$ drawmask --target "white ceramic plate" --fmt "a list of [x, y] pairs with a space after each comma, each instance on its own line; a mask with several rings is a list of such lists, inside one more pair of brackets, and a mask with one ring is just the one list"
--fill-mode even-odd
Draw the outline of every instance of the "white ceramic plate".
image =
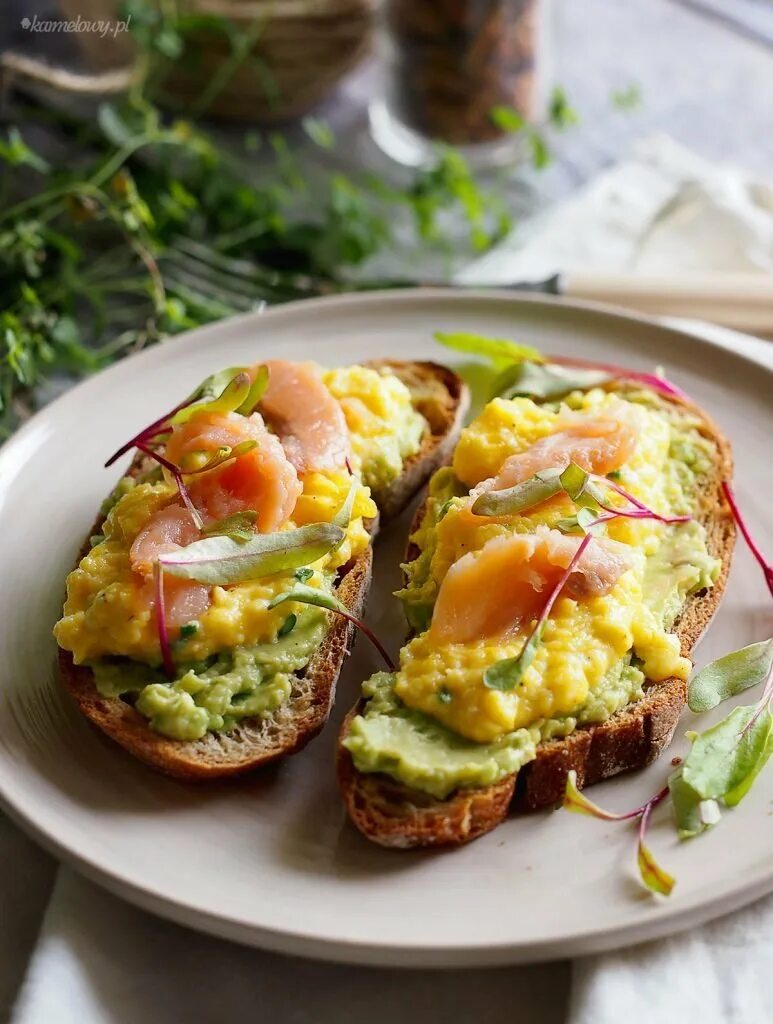
[[[345, 820], [334, 777], [333, 750], [337, 723], [376, 664], [368, 645], [360, 644], [341, 677], [335, 721], [302, 754], [242, 782], [194, 787], [174, 783], [145, 768], [89, 727], [60, 691], [55, 676], [51, 626], [58, 616], [64, 581], [99, 503], [118, 474], [101, 468], [106, 454], [216, 368], [278, 354], [336, 365], [378, 356], [445, 359], [448, 354], [431, 340], [437, 328], [519, 338], [551, 351], [613, 361], [644, 369], [660, 364], [716, 418], [734, 443], [740, 499], [764, 547], [773, 549], [769, 518], [773, 419], [771, 374], [761, 366], [685, 333], [593, 308], [491, 292], [426, 291], [327, 299], [301, 303], [215, 325], [149, 350], [80, 385], [37, 416], [0, 453], [0, 790], [6, 809], [44, 845], [94, 879], [143, 907], [205, 931], [277, 950], [338, 960], [397, 965], [476, 965], [541, 959], [598, 950], [661, 935], [720, 914], [773, 889], [773, 770], [762, 776], [744, 803], [707, 835], [680, 846], [665, 807], [657, 813], [650, 841], [662, 863], [679, 878], [671, 899], [659, 902], [641, 890], [634, 879], [632, 827], [599, 822], [558, 811], [513, 819], [479, 842], [452, 853], [403, 853], [383, 851], [363, 840]], [[724, 604], [698, 655], [700, 662], [768, 634], [769, 618], [763, 584], [745, 550], [739, 549]], [[397, 649], [403, 630], [394, 590], [407, 527], [404, 519], [380, 538], [368, 619]], [[633, 807], [661, 786], [669, 767], [667, 756], [649, 770], [596, 786], [593, 796], [612, 809]]]

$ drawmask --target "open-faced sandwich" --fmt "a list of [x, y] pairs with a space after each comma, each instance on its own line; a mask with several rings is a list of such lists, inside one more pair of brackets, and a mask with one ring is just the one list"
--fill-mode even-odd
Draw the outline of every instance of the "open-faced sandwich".
[[318, 732], [328, 716], [338, 676], [370, 579], [371, 541], [380, 518], [394, 516], [452, 451], [466, 407], [466, 390], [455, 374], [433, 363], [386, 361], [322, 371], [313, 364], [272, 360], [250, 367], [232, 368], [207, 379], [191, 396], [126, 443], [108, 463], [131, 451], [135, 458], [105, 503], [76, 569], [69, 575], [63, 616], [55, 627], [62, 678], [86, 717], [138, 758], [174, 776], [191, 779], [239, 773], [297, 750]]
[[512, 807], [532, 810], [561, 802], [570, 770], [580, 787], [651, 762], [670, 741], [685, 700], [691, 650], [720, 602], [736, 533], [721, 483], [732, 475], [729, 445], [706, 415], [668, 382], [655, 376], [606, 370], [568, 371], [563, 367], [523, 359], [500, 379], [501, 392], [462, 433], [450, 466], [436, 471], [413, 527], [401, 596], [412, 632], [395, 673], [379, 672], [363, 684], [363, 697], [344, 722], [339, 749], [339, 777], [348, 812], [360, 831], [379, 844], [398, 848], [461, 844], [496, 827]]

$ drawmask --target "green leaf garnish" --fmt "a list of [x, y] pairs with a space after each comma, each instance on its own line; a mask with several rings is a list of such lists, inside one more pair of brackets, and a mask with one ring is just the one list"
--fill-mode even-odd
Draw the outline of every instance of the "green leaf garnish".
[[570, 770], [567, 774], [563, 804], [563, 808], [570, 811], [608, 821], [624, 820], [628, 816], [606, 811], [587, 798], [578, 788], [576, 782], [576, 771]]
[[253, 510], [244, 510], [208, 524], [204, 526], [202, 531], [205, 536], [226, 536], [239, 543], [245, 543], [254, 537], [256, 531], [257, 513]]
[[[237, 411], [248, 399], [253, 386], [246, 371], [238, 370], [235, 375], [231, 378], [220, 393], [214, 397], [208, 397], [185, 406], [173, 415], [169, 421], [172, 426], [186, 423], [195, 415], [202, 412], [223, 414]], [[214, 375], [209, 381], [216, 381], [222, 375]]]
[[773, 717], [767, 707], [741, 706], [736, 708], [723, 720], [697, 736], [682, 766], [682, 777], [702, 799], [722, 799], [731, 806], [739, 802], [746, 793], [772, 753], [770, 740], [773, 727]]
[[668, 784], [679, 838], [683, 840], [696, 836], [712, 825], [717, 823], [721, 817], [718, 803], [714, 800], [705, 800], [684, 780], [681, 765], [669, 777]]
[[548, 115], [551, 125], [559, 130], [563, 130], [570, 126], [578, 123], [579, 119], [577, 112], [570, 105], [566, 92], [562, 86], [556, 86], [551, 95], [549, 104]]
[[333, 518], [332, 523], [345, 531], [350, 524], [353, 508], [356, 498], [359, 485], [359, 481], [356, 477], [352, 477], [348, 493], [341, 506]]
[[356, 626], [369, 640], [378, 651], [391, 671], [395, 671], [395, 665], [388, 653], [371, 629], [363, 622], [352, 614], [347, 608], [335, 595], [323, 590], [307, 586], [299, 582], [288, 591], [275, 597], [269, 604], [267, 608], [272, 609], [287, 601], [292, 601], [322, 608], [341, 615]]
[[712, 662], [701, 670], [691, 679], [688, 690], [688, 705], [693, 712], [704, 712], [712, 709], [723, 701], [765, 681], [773, 668], [773, 638], [744, 647]]
[[191, 638], [197, 634], [199, 629], [199, 623], [195, 621], [191, 621], [180, 626], [179, 635], [180, 640], [186, 640]]
[[329, 523], [307, 525], [298, 529], [257, 535], [245, 542], [236, 541], [227, 536], [212, 536], [160, 557], [164, 571], [181, 578], [190, 579], [209, 585], [229, 585], [291, 570], [318, 560], [340, 544], [345, 533], [338, 527]]
[[[661, 867], [657, 862], [648, 846], [644, 842], [643, 835], [640, 834], [637, 846], [637, 864], [642, 882], [652, 892], [665, 896], [670, 895], [676, 882], [675, 878]], [[642, 821], [646, 820], [643, 815]]]
[[484, 516], [495, 516], [512, 515], [532, 509], [563, 491], [561, 479], [561, 471], [557, 469], [547, 469], [516, 485], [500, 490], [485, 491], [477, 497], [471, 508], [474, 514]]
[[292, 612], [285, 620], [281, 627], [277, 630], [277, 638], [282, 638], [290, 633], [294, 628], [297, 623], [297, 616]]
[[309, 580], [314, 574], [314, 570], [307, 567], [303, 567], [296, 570], [294, 574], [295, 579], [303, 583]]
[[467, 354], [479, 356], [490, 362], [495, 369], [500, 370], [511, 364], [527, 361], [540, 364], [544, 358], [538, 350], [532, 347], [504, 339], [489, 338], [471, 333], [463, 332], [435, 332], [434, 338], [445, 347]]
[[501, 660], [486, 668], [483, 675], [483, 681], [486, 688], [507, 692], [511, 691], [522, 682], [523, 676], [535, 657], [544, 632], [545, 621], [531, 633], [519, 654], [515, 657]]
[[470, 510], [475, 514], [487, 516], [512, 515], [535, 507], [559, 493], [564, 492], [577, 504], [597, 511], [603, 497], [591, 479], [590, 475], [575, 463], [570, 463], [564, 470], [553, 468], [540, 471], [530, 478], [510, 488], [486, 491], [477, 497]]
[[547, 363], [542, 359], [538, 361], [523, 361], [505, 367], [495, 381], [492, 390], [492, 398], [497, 396], [509, 399], [517, 397], [526, 397], [543, 401], [557, 400], [576, 390], [585, 391], [609, 382], [614, 377], [604, 370], [578, 369]]
[[254, 379], [243, 403], [238, 407], [237, 412], [243, 415], [248, 416], [252, 414], [263, 397], [268, 386], [269, 380], [269, 368], [265, 365], [261, 364], [256, 371]]
[[639, 820], [637, 843], [637, 865], [642, 883], [652, 892], [665, 896], [669, 896], [675, 884], [675, 879], [658, 865], [651, 851], [644, 842], [647, 827], [652, 810], [669, 794], [668, 788], [664, 788], [639, 807], [624, 813], [615, 813], [606, 811], [591, 801], [580, 792], [576, 783], [576, 771], [570, 770], [567, 775], [563, 805], [564, 809], [608, 821]]
[[579, 534], [589, 533], [594, 536], [602, 536], [606, 530], [606, 524], [597, 520], [597, 514], [592, 508], [583, 506], [578, 509], [575, 515], [558, 520], [554, 527], [563, 533], [572, 534], [581, 533]]
[[257, 447], [258, 443], [254, 438], [240, 442], [234, 446], [222, 446], [214, 452], [199, 451], [186, 453], [180, 467], [181, 472], [187, 476], [194, 475], [212, 470], [227, 462], [240, 457]]

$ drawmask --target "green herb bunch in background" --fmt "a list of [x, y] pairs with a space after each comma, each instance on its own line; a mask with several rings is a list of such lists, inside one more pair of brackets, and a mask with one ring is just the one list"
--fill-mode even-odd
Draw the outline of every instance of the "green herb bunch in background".
[[[269, 304], [336, 291], [395, 284], [352, 277], [352, 270], [392, 244], [394, 223], [407, 220], [423, 246], [442, 250], [448, 214], [467, 226], [469, 253], [482, 252], [511, 228], [502, 198], [482, 189], [459, 152], [439, 147], [436, 166], [418, 171], [400, 188], [372, 176], [316, 168], [312, 185], [283, 134], [248, 132], [238, 145], [221, 145], [193, 119], [164, 117], [155, 103], [175, 62], [189, 59], [188, 38], [203, 16], [138, 0], [129, 0], [123, 15], [130, 14], [138, 54], [132, 87], [120, 102], [102, 104], [96, 113], [81, 117], [21, 100], [13, 112], [23, 131], [12, 125], [0, 140], [0, 430], [5, 437], [60, 377], [92, 372], [123, 354], [185, 329]], [[253, 60], [250, 33], [234, 33], [227, 19], [207, 15], [207, 28], [218, 27], [231, 42], [231, 56], [217, 79], [208, 81], [191, 111], [201, 117], [240, 61]], [[336, 141], [324, 121], [305, 120], [306, 145], [334, 151]], [[560, 90], [551, 108], [558, 128], [574, 119]], [[58, 156], [45, 159], [29, 141], [44, 129]], [[547, 163], [545, 143], [531, 143], [535, 164]], [[533, 127], [523, 126], [531, 139], [539, 137]]]

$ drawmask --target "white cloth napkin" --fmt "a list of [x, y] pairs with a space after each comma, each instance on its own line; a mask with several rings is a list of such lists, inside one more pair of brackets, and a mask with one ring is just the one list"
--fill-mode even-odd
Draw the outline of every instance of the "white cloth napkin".
[[[477, 1020], [506, 1024], [680, 1024], [696, 1018], [703, 1024], [758, 1024], [773, 1020], [773, 899], [672, 939], [576, 961], [573, 966], [557, 963], [488, 971], [400, 972], [318, 964], [246, 949], [182, 929], [129, 906], [64, 868], [59, 868], [0, 816], [0, 1019], [5, 1019], [25, 961], [30, 960], [13, 1015], [16, 1024], [56, 1024], [205, 1022], [246, 1018], [292, 1024], [390, 1024], [430, 1024]], [[666, 138], [641, 143], [629, 160], [608, 171], [571, 200], [541, 216], [460, 275], [465, 283], [502, 283], [578, 266], [773, 270], [773, 191], [734, 172], [709, 165]], [[696, 331], [773, 364], [773, 346], [707, 325], [692, 325]]]
[[525, 224], [519, 224], [501, 244], [455, 275], [457, 283], [471, 285], [504, 285], [523, 280], [538, 280], [561, 270], [633, 270], [649, 273], [704, 271], [773, 271], [773, 186], [752, 180], [733, 168], [709, 163], [667, 136], [659, 135], [640, 140], [628, 159], [607, 170], [567, 200], [547, 209]]

